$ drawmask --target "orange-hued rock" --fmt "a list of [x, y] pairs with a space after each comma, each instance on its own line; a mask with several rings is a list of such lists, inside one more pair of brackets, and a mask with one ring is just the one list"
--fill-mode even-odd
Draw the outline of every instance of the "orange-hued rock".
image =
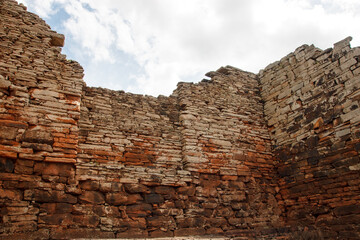
[[34, 168], [35, 171], [44, 175], [63, 176], [68, 177], [74, 174], [74, 167], [70, 164], [49, 163], [48, 163], [36, 163], [35, 167]]
[[105, 199], [103, 194], [99, 192], [95, 191], [85, 191], [84, 193], [79, 196], [79, 200], [84, 203], [95, 204], [103, 204], [105, 203]]
[[127, 205], [136, 204], [137, 202], [141, 202], [143, 199], [140, 194], [136, 194], [128, 195], [125, 193], [108, 193], [106, 196], [106, 202], [112, 205], [118, 206], [119, 205]]
[[359, 239], [359, 185], [360, 121], [359, 66], [360, 49], [350, 47], [350, 37], [335, 44], [334, 48], [323, 51], [313, 46], [303, 45], [279, 61], [268, 66], [257, 75], [229, 66], [205, 74], [210, 78], [197, 83], [179, 83], [171, 96], [152, 97], [86, 86], [83, 80], [83, 69], [77, 62], [67, 60], [60, 52], [66, 37], [55, 32], [40, 18], [12, 0], [0, 0], [0, 232], [0, 239], [46, 239], [164, 237], [204, 235], [223, 235], [243, 239], [297, 239], [303, 236], [346, 239]]

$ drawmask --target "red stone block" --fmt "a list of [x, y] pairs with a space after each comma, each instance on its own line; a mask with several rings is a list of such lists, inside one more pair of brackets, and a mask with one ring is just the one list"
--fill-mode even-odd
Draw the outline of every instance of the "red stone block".
[[261, 144], [257, 144], [255, 147], [257, 151], [265, 152], [267, 150], [265, 145], [262, 145], [265, 143], [259, 143]]
[[75, 145], [79, 144], [78, 143], [77, 136], [67, 136], [66, 138], [64, 137], [55, 138], [55, 141], [61, 143], [65, 143]]
[[324, 215], [319, 215], [316, 219], [316, 225], [327, 225], [332, 222], [334, 218], [333, 215], [329, 214], [322, 214]]
[[55, 122], [68, 124], [75, 125], [77, 124], [77, 121], [76, 120], [71, 118], [61, 117], [53, 115], [49, 116], [48, 114], [48, 116], [51, 120]]
[[77, 202], [77, 198], [69, 194], [65, 194], [64, 192], [60, 191], [53, 191], [55, 190], [49, 191], [36, 189], [34, 192], [34, 197], [35, 201], [39, 202], [48, 203], [58, 202], [59, 203], [72, 203], [72, 204]]
[[36, 163], [34, 167], [34, 171], [43, 175], [60, 176], [69, 177], [74, 175], [75, 171], [75, 169], [73, 165], [72, 164], [54, 163], [48, 163], [42, 162], [44, 163]]
[[135, 204], [138, 202], [142, 201], [143, 199], [139, 194], [135, 194], [129, 195], [125, 193], [109, 193], [107, 194], [106, 195], [106, 202], [111, 205], [128, 205]]
[[210, 218], [206, 219], [206, 224], [212, 227], [219, 228], [227, 225], [227, 220], [223, 217], [216, 217], [214, 218]]
[[39, 152], [35, 153], [19, 153], [19, 159], [23, 159], [37, 161], [43, 161], [45, 159], [45, 155], [48, 153], [45, 152]]
[[222, 178], [221, 179], [224, 181], [236, 181], [238, 178], [238, 176], [224, 175], [220, 177]]
[[0, 145], [0, 151], [6, 151], [20, 153], [33, 153], [33, 150], [31, 148], [27, 148], [16, 146], [18, 145], [14, 146]]
[[87, 180], [88, 181], [83, 181], [79, 182], [79, 185], [81, 189], [89, 191], [95, 191], [99, 190], [100, 186], [100, 185], [99, 181]]
[[126, 160], [130, 159], [139, 160], [139, 161], [143, 160], [147, 160], [147, 156], [145, 155], [135, 153], [127, 152], [124, 155], [124, 156]]
[[169, 229], [167, 228], [171, 227], [175, 226], [175, 222], [173, 218], [169, 216], [154, 216], [152, 217], [148, 217], [146, 220], [149, 227], [153, 227], [160, 228]]
[[22, 128], [27, 128], [28, 126], [28, 124], [24, 122], [17, 121], [7, 120], [0, 119], [0, 126], [5, 126], [17, 128], [24, 129]]
[[70, 143], [54, 142], [53, 147], [64, 148], [73, 149], [77, 149], [77, 144]]
[[144, 218], [131, 217], [131, 219], [126, 219], [127, 224], [129, 228], [138, 229], [143, 229], [143, 230], [147, 229], [146, 219]]
[[177, 228], [189, 228], [200, 227], [204, 226], [205, 222], [205, 218], [198, 216], [196, 217], [181, 217], [176, 218]]
[[17, 158], [17, 154], [16, 152], [12, 152], [8, 151], [0, 150], [0, 157], [9, 158], [15, 159]]
[[360, 214], [360, 204], [356, 204], [358, 205], [353, 205], [341, 206], [337, 207], [333, 210], [337, 217], [338, 216], [353, 214]]
[[93, 209], [94, 213], [99, 216], [101, 217], [105, 216], [110, 217], [121, 217], [121, 214], [118, 207], [112, 206], [95, 205]]
[[81, 195], [79, 197], [80, 202], [94, 204], [101, 204], [105, 203], [105, 199], [103, 194], [99, 192], [93, 191], [86, 191]]
[[51, 132], [43, 130], [26, 130], [22, 136], [22, 141], [26, 142], [35, 143], [39, 143], [51, 145], [54, 143], [54, 139], [51, 133]]
[[[1, 214], [6, 215], [13, 216], [17, 216], [29, 214], [30, 215], [38, 213], [38, 208], [37, 211], [33, 208], [18, 206], [13, 207], [9, 206], [6, 207], [3, 207], [1, 211]], [[12, 221], [13, 220], [15, 219], [11, 217]]]
[[151, 214], [152, 210], [153, 210], [152, 205], [144, 203], [140, 203], [142, 204], [132, 205], [130, 205], [126, 207], [126, 214], [130, 217], [145, 217]]
[[32, 175], [23, 175], [11, 173], [0, 173], [0, 179], [6, 181], [4, 180], [15, 181], [32, 182], [39, 182], [41, 179], [41, 177]]
[[165, 201], [163, 196], [159, 194], [155, 194], [151, 193], [152, 194], [145, 194], [145, 201], [146, 203], [155, 204], [159, 204], [164, 202]]
[[211, 163], [210, 167], [212, 168], [216, 168], [216, 165], [221, 166], [223, 166], [227, 164], [229, 162], [225, 159], [210, 159], [210, 163]]
[[68, 152], [63, 150], [65, 149], [58, 149], [54, 148], [54, 152], [51, 152], [47, 154], [47, 156], [52, 157], [63, 158], [67, 158], [76, 159], [77, 155], [78, 154], [72, 154], [66, 153]]
[[6, 199], [14, 201], [18, 201], [22, 200], [22, 195], [21, 191], [17, 190], [0, 189], [0, 199]]
[[38, 143], [34, 143], [22, 142], [22, 146], [24, 149], [24, 147], [33, 149], [33, 151], [38, 151], [53, 152], [53, 149], [51, 145]]
[[15, 165], [15, 171], [13, 172], [21, 174], [26, 174], [28, 175], [33, 174], [33, 167], [30, 167], [22, 165], [18, 163], [20, 161], [18, 160]]
[[54, 214], [50, 215], [40, 215], [39, 218], [38, 222], [39, 224], [52, 225], [58, 225], [56, 226], [62, 225], [66, 225], [66, 223], [72, 222], [72, 215], [68, 214]]
[[1, 126], [0, 131], [0, 139], [14, 140], [16, 137], [18, 132], [18, 128], [13, 127]]
[[124, 184], [125, 190], [129, 193], [150, 193], [150, 189], [144, 185], [140, 184]]
[[217, 236], [223, 235], [224, 231], [220, 228], [211, 227], [207, 229], [206, 230], [206, 235]]
[[[6, 189], [33, 189], [39, 187], [39, 182], [27, 182], [29, 181], [24, 182], [20, 181], [21, 182], [11, 181], [4, 181], [3, 184], [3, 188]], [[41, 188], [42, 187], [47, 184], [41, 184]], [[23, 198], [26, 200], [29, 200], [27, 199]]]
[[71, 101], [75, 101], [77, 105], [78, 102], [80, 102], [81, 98], [81, 97], [77, 95], [72, 95], [69, 93], [70, 94], [65, 94], [65, 96], [66, 100]]
[[66, 133], [57, 132], [53, 132], [52, 134], [54, 137], [54, 139], [59, 138], [63, 138], [67, 137], [71, 139], [73, 138], [77, 138], [74, 136], [64, 134]]
[[100, 222], [100, 220], [99, 216], [93, 215], [75, 215], [74, 217], [73, 215], [73, 220], [76, 225], [89, 228], [94, 228], [98, 226]]
[[187, 186], [183, 187], [179, 187], [177, 190], [178, 194], [180, 194], [190, 196], [194, 196], [196, 191], [196, 190], [195, 186]]
[[231, 189], [244, 190], [246, 189], [246, 186], [244, 182], [240, 181], [229, 181], [229, 186]]
[[40, 212], [46, 212], [46, 213], [51, 215], [52, 214], [60, 214], [67, 213], [67, 214], [72, 212], [73, 206], [72, 204], [64, 203], [43, 203], [40, 208]]
[[157, 193], [163, 195], [164, 195], [165, 199], [169, 199], [174, 197], [176, 194], [175, 189], [171, 187], [163, 186], [157, 186], [159, 187], [155, 187], [155, 193]]
[[45, 157], [45, 160], [43, 161], [48, 162], [64, 163], [76, 163], [76, 159], [72, 158], [65, 158], [49, 157]]

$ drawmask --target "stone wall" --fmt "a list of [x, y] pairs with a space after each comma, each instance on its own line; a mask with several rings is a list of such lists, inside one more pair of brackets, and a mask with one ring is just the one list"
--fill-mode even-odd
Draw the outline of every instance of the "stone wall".
[[284, 207], [283, 216], [290, 225], [315, 226], [326, 238], [353, 239], [359, 239], [360, 225], [360, 163], [359, 159], [360, 145], [360, 62], [360, 48], [350, 48], [350, 37], [335, 44], [333, 49], [321, 50], [312, 46], [305, 45], [298, 48], [292, 53], [275, 63], [269, 66], [259, 74], [262, 87], [261, 94], [265, 102], [264, 110], [278, 163], [277, 167], [279, 178], [279, 185], [282, 198], [278, 203]]
[[117, 238], [126, 237], [166, 237], [190, 235], [213, 235], [226, 234], [230, 236], [277, 235], [276, 227], [280, 225], [280, 211], [275, 198], [275, 182], [269, 134], [262, 113], [262, 104], [256, 75], [231, 67], [222, 68], [208, 74], [212, 79], [196, 84], [181, 83], [172, 96], [158, 98], [96, 88], [86, 87], [82, 80], [84, 70], [76, 63], [68, 60], [60, 53], [65, 37], [54, 32], [39, 18], [11, 0], [1, 2], [1, 60], [0, 65], [1, 95], [0, 202], [1, 210], [0, 233], [2, 238], [17, 239], [27, 238], [54, 239], [85, 237]]
[[[270, 140], [262, 114], [262, 108], [256, 76], [231, 67], [227, 67], [208, 74], [213, 79], [196, 84], [181, 83], [171, 97], [153, 97], [137, 95], [97, 88], [84, 88], [81, 106], [80, 131], [76, 175], [82, 193], [79, 200], [82, 218], [98, 218], [96, 228], [116, 233], [117, 237], [149, 236], [153, 237], [220, 234], [248, 234], [255, 230], [272, 229], [279, 221], [280, 211], [275, 200], [275, 185]], [[116, 209], [116, 214], [109, 216], [105, 214], [109, 207]], [[94, 204], [103, 211], [101, 215], [94, 211]]]
[[228, 66], [207, 74], [211, 79], [195, 84], [181, 82], [171, 96], [152, 97], [98, 88], [87, 87], [83, 81], [83, 70], [80, 65], [61, 54], [65, 36], [53, 32], [45, 22], [12, 0], [0, 0], [0, 239], [43, 239], [165, 237], [199, 235], [223, 235], [256, 239], [301, 238], [295, 234], [315, 233], [326, 238], [357, 239], [359, 235], [359, 147], [359, 62], [360, 48], [350, 49], [348, 38], [338, 43], [331, 49], [323, 51], [312, 46], [303, 46], [280, 61], [269, 66], [257, 75]]
[[55, 207], [60, 208], [62, 212], [78, 200], [71, 194], [75, 181], [75, 166], [77, 155], [77, 145], [79, 132], [78, 123], [80, 116], [80, 102], [83, 85], [83, 70], [80, 65], [75, 62], [69, 61], [61, 53], [61, 47], [64, 42], [64, 36], [54, 32], [37, 16], [27, 12], [25, 8], [12, 1], [0, 0], [0, 7], [0, 205], [1, 209], [0, 228], [0, 234], [19, 232], [26, 232], [20, 239], [32, 232], [39, 236], [47, 236], [46, 230], [41, 226], [50, 225], [58, 225], [61, 220], [47, 217], [47, 213], [55, 211]]

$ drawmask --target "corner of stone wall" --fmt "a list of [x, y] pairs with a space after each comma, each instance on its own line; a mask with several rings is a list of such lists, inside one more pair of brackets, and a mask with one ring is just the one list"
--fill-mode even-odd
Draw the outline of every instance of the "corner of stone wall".
[[0, 203], [1, 209], [0, 234], [2, 238], [15, 239], [32, 238], [37, 239], [141, 237], [168, 237], [190, 235], [220, 235], [267, 238], [287, 235], [290, 228], [295, 230], [294, 237], [301, 237], [303, 232], [322, 237], [359, 238], [359, 209], [360, 95], [360, 48], [350, 48], [351, 36], [335, 44], [333, 49], [322, 50], [310, 45], [303, 45], [279, 61], [268, 66], [257, 75], [227, 65], [207, 74], [208, 78], [197, 84], [182, 82], [170, 97], [151, 97], [98, 88], [88, 88], [83, 81], [83, 68], [76, 62], [67, 60], [61, 52], [65, 37], [55, 32], [42, 20], [12, 0], [0, 0], [0, 57]]
[[[34, 14], [27, 12], [25, 7], [11, 0], [1, 1], [0, 8], [1, 19], [0, 26], [0, 151], [0, 203], [2, 214], [0, 224], [0, 233], [4, 238], [19, 239], [24, 237], [37, 238], [49, 238], [49, 229], [42, 228], [45, 221], [56, 225], [64, 218], [59, 215], [51, 217], [44, 213], [56, 208], [61, 208], [66, 212], [69, 206], [76, 202], [76, 193], [75, 168], [79, 130], [78, 123], [80, 116], [80, 104], [83, 85], [83, 69], [77, 62], [67, 60], [61, 53], [61, 47], [64, 43], [64, 36], [53, 31], [44, 21]], [[26, 231], [31, 234], [21, 234]]]
[[[264, 108], [265, 118], [269, 128], [274, 153], [276, 157], [281, 197], [280, 202], [285, 208], [284, 217], [290, 226], [300, 225], [314, 228], [326, 238], [337, 238], [359, 237], [358, 224], [360, 217], [357, 209], [359, 209], [357, 187], [360, 172], [359, 163], [360, 122], [359, 113], [360, 79], [359, 48], [350, 48], [351, 36], [334, 44], [334, 49], [330, 48], [323, 51], [313, 46], [303, 45], [279, 61], [270, 65], [259, 73], [260, 80], [262, 87], [261, 94], [265, 103]], [[344, 209], [353, 209], [348, 212]], [[344, 227], [345, 223], [350, 225]]]

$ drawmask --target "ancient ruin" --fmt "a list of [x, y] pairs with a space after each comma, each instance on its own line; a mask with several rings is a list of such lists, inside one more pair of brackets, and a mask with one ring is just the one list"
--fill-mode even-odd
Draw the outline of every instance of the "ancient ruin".
[[65, 37], [55, 32], [40, 18], [12, 0], [0, 0], [0, 239], [138, 238], [189, 236], [212, 236], [235, 237], [239, 239], [298, 239], [302, 236], [315, 236], [319, 239], [360, 239], [360, 48], [350, 48], [350, 36], [324, 51], [313, 46], [303, 45], [279, 61], [268, 66], [257, 75], [228, 66], [206, 74], [212, 79], [196, 83], [180, 83], [171, 96], [152, 97], [86, 86], [83, 80], [83, 68], [76, 62], [67, 60], [61, 52]]

